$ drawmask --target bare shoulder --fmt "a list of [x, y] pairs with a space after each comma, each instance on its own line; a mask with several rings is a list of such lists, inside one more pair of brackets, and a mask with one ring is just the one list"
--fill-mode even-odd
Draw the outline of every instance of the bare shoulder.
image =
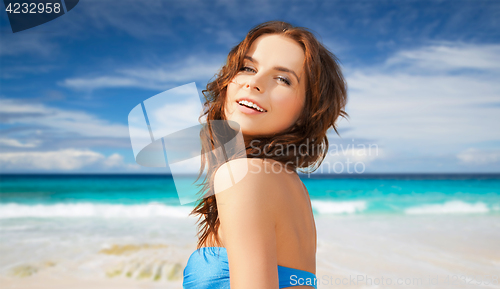
[[271, 164], [263, 159], [249, 158], [244, 158], [230, 161], [219, 167], [214, 177], [214, 187], [220, 226], [223, 232], [223, 243], [227, 249], [231, 276], [231, 287], [242, 288], [251, 284], [253, 288], [278, 288], [276, 225], [278, 213], [276, 209], [278, 202], [276, 191], [280, 189], [280, 179], [277, 174], [265, 170]]
[[219, 167], [214, 176], [214, 185], [215, 193], [221, 193], [236, 186], [240, 189], [243, 184], [255, 194], [259, 194], [260, 191], [255, 189], [264, 189], [264, 191], [268, 191], [273, 187], [280, 187], [290, 176], [295, 173], [286, 168], [279, 162], [271, 159], [251, 158], [239, 158], [241, 159], [230, 160]]
[[282, 164], [277, 161], [271, 159], [251, 158], [242, 158], [229, 161], [219, 167], [214, 176], [214, 188], [218, 206], [228, 202], [246, 202], [247, 205], [253, 205], [257, 208], [265, 210], [279, 202], [280, 192], [284, 190], [284, 185], [290, 177], [290, 170], [286, 170]]

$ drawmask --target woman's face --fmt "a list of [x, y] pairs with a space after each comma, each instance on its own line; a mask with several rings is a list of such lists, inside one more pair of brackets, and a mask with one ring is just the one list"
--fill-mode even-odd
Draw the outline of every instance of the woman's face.
[[[302, 47], [292, 39], [280, 35], [266, 34], [259, 37], [254, 41], [245, 57], [243, 68], [232, 80], [228, 87], [225, 107], [226, 119], [237, 122], [240, 126], [244, 136], [265, 136], [281, 132], [289, 128], [297, 121], [305, 102], [305, 94], [306, 80], [304, 76], [303, 65], [305, 56]], [[258, 106], [261, 109], [250, 108], [238, 102], [246, 100]]]

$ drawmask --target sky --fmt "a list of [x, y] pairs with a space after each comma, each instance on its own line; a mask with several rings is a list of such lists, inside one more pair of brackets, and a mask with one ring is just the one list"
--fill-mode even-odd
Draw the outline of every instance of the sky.
[[[129, 136], [128, 116], [132, 109], [145, 100], [173, 88], [194, 82], [200, 94], [224, 63], [230, 49], [240, 42], [252, 27], [268, 20], [279, 20], [310, 29], [326, 47], [339, 58], [348, 87], [347, 118], [338, 121], [339, 136], [329, 131], [330, 148], [323, 164], [315, 173], [500, 173], [500, 1], [380, 1], [295, 1], [291, 0], [219, 1], [193, 0], [180, 1], [80, 0], [79, 4], [65, 15], [39, 26], [13, 34], [5, 11], [0, 14], [0, 173], [161, 173], [169, 169], [145, 167], [137, 164]], [[179, 111], [172, 111], [171, 117], [181, 116]]]

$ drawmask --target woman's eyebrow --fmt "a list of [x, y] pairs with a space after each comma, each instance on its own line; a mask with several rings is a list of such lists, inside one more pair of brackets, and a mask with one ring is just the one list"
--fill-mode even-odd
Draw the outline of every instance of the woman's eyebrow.
[[[300, 83], [300, 79], [294, 71], [290, 69], [284, 67], [278, 66], [276, 66], [272, 68], [275, 70], [276, 70], [290, 73], [294, 75], [297, 79], [298, 83]], [[244, 59], [246, 59], [250, 61], [256, 63], [254, 64], [258, 64], [258, 61], [257, 61], [250, 56], [244, 56]]]

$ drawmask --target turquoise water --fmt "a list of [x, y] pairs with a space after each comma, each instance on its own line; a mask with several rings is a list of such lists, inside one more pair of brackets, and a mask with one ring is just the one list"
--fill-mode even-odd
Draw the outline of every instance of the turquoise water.
[[500, 178], [491, 176], [459, 177], [455, 176], [446, 178], [438, 175], [425, 177], [412, 175], [404, 175], [390, 178], [386, 177], [355, 179], [303, 179], [304, 183], [308, 189], [312, 200], [325, 201], [332, 201], [348, 203], [365, 202], [365, 209], [358, 213], [414, 213], [418, 212], [417, 208], [428, 208], [427, 212], [442, 213], [452, 212], [457, 213], [498, 213], [500, 209]]
[[147, 175], [143, 176], [137, 175], [128, 176], [120, 175], [38, 175], [34, 176], [24, 175], [2, 175], [0, 183], [0, 203], [39, 204], [70, 203], [80, 203], [85, 202], [115, 204], [145, 204], [153, 201], [161, 203], [174, 205], [178, 204], [177, 196], [172, 178], [167, 176], [161, 176]]
[[[0, 182], [0, 218], [39, 217], [76, 217], [99, 216], [103, 214], [107, 216], [151, 216], [164, 215], [168, 216], [185, 214], [195, 203], [180, 205], [174, 182], [170, 176], [160, 175], [2, 175]], [[355, 176], [328, 178], [315, 178], [301, 177], [311, 196], [314, 214], [322, 214], [500, 214], [500, 175], [359, 175]]]

